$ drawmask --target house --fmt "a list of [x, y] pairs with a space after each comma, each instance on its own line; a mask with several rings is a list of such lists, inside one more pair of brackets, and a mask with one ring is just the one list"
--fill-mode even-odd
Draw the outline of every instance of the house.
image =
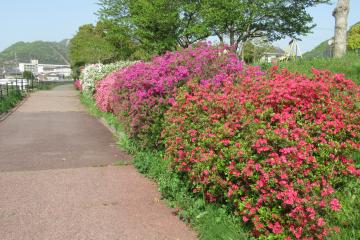
[[260, 59], [261, 62], [266, 62], [270, 63], [277, 60], [278, 59], [285, 55], [285, 51], [278, 47], [274, 47], [268, 51], [263, 53], [263, 55]]

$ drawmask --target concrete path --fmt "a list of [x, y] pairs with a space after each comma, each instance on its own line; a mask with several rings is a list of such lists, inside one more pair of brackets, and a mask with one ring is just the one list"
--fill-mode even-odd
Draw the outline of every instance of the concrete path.
[[139, 239], [143, 240], [182, 239], [186, 240], [196, 239], [196, 234], [173, 214], [171, 210], [162, 202], [154, 184], [140, 174], [131, 166], [113, 166], [117, 161], [128, 162], [132, 159], [116, 147], [115, 140], [109, 131], [96, 119], [88, 115], [79, 101], [77, 94], [70, 85], [58, 87], [50, 91], [41, 91], [34, 93], [26, 102], [4, 121], [0, 123], [0, 239], [5, 240], [81, 239], [88, 240]]

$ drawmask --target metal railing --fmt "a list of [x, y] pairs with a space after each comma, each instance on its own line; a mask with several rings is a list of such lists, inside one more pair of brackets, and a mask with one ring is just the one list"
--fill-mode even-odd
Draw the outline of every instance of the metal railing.
[[26, 79], [20, 78], [22, 79], [0, 79], [0, 115], [3, 111], [4, 105], [8, 103], [5, 103], [13, 96], [19, 96], [19, 95], [23, 96], [32, 91], [36, 89], [49, 89], [54, 86], [59, 85], [66, 83], [70, 83], [72, 81], [40, 81], [37, 79]]
[[10, 93], [15, 92], [25, 92], [29, 91], [34, 84], [33, 81], [35, 80], [19, 79], [15, 79], [13, 80], [6, 80], [6, 82], [2, 81], [0, 81], [0, 101], [2, 101], [7, 97], [8, 97]]

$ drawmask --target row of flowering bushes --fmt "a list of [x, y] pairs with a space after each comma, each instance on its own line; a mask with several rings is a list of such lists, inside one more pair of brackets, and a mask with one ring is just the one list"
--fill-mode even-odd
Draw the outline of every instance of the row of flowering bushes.
[[227, 205], [252, 231], [255, 236], [268, 239], [322, 239], [332, 230], [338, 230], [328, 219], [329, 213], [341, 210], [341, 202], [333, 196], [338, 188], [360, 176], [360, 170], [352, 158], [352, 154], [360, 150], [359, 134], [360, 130], [360, 88], [342, 75], [315, 70], [312, 78], [275, 69], [263, 74], [257, 67], [246, 66], [226, 47], [214, 47], [207, 44], [201, 45], [155, 57], [150, 63], [139, 62], [112, 73], [96, 84], [95, 99], [98, 107], [103, 111], [114, 113], [124, 125], [128, 134], [149, 147], [165, 148], [165, 158], [171, 160], [171, 168], [181, 176], [183, 180], [189, 182], [193, 192], [205, 197], [208, 201]]
[[113, 73], [108, 76], [97, 85], [95, 97], [97, 104], [101, 110], [112, 112], [119, 116], [121, 122], [125, 123], [126, 129], [130, 136], [140, 139], [144, 144], [152, 146], [157, 146], [161, 145], [159, 138], [162, 128], [164, 112], [169, 108], [171, 102], [174, 101], [173, 96], [177, 89], [191, 79], [203, 84], [207, 82], [212, 82], [217, 86], [229, 76], [235, 73], [245, 72], [243, 64], [235, 54], [229, 52], [229, 49], [225, 47], [212, 47], [207, 44], [203, 43], [194, 48], [189, 48], [174, 52], [169, 52], [162, 56], [156, 57], [149, 63], [139, 62], [122, 70]]
[[121, 69], [134, 63], [130, 61], [118, 61], [118, 62], [107, 64], [102, 64], [102, 63], [87, 65], [83, 70], [80, 76], [80, 83], [77, 83], [77, 86], [81, 86], [81, 90], [85, 93], [90, 95], [94, 94], [96, 82], [97, 82], [113, 71]]

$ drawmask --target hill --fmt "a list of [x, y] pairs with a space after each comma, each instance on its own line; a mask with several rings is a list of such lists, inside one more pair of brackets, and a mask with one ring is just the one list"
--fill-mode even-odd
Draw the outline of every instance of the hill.
[[[313, 49], [311, 51], [304, 53], [303, 57], [312, 59], [310, 58], [326, 57], [330, 57], [331, 55], [331, 50], [328, 44], [329, 39], [326, 40], [322, 42], [317, 46]], [[360, 22], [358, 22], [351, 26], [350, 29], [353, 28], [355, 26], [360, 24]], [[347, 32], [349, 33], [350, 30]]]
[[328, 43], [329, 40], [326, 40], [320, 43], [320, 44], [310, 51], [303, 54], [303, 57], [306, 58], [310, 58], [325, 57], [329, 57], [330, 51], [330, 49]]
[[10, 46], [0, 53], [0, 65], [6, 65], [13, 64], [17, 61], [18, 62], [30, 62], [31, 59], [38, 59], [40, 63], [59, 64], [68, 64], [69, 60], [68, 55], [68, 41], [69, 40], [65, 39], [59, 42], [33, 41], [35, 42], [18, 42]]

